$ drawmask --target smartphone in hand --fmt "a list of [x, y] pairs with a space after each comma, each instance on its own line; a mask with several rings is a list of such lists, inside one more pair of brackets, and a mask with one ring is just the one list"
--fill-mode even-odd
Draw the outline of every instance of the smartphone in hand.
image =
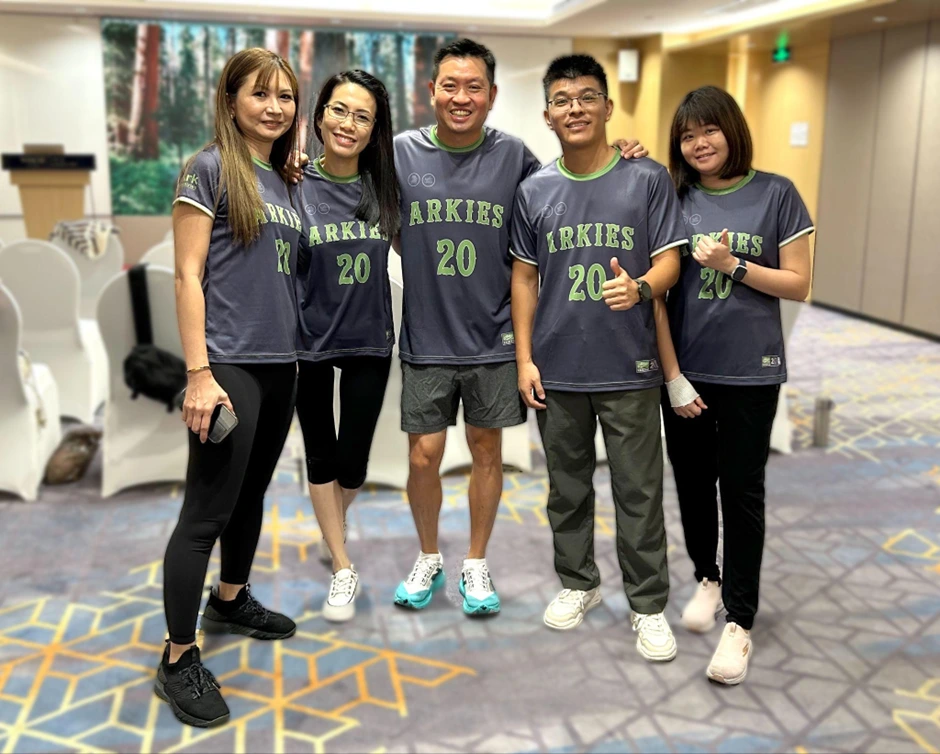
[[[237, 416], [223, 404], [219, 403], [216, 407], [211, 417], [208, 438], [212, 442], [217, 444], [220, 443], [234, 430], [238, 423]], [[180, 409], [182, 409], [186, 390], [184, 389], [179, 395], [177, 399], [177, 403]]]

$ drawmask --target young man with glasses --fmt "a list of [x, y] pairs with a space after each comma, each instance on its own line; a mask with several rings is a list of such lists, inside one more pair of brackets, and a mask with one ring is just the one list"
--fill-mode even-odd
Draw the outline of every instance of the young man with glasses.
[[410, 434], [408, 494], [422, 550], [410, 574], [396, 589], [395, 603], [415, 609], [425, 608], [445, 580], [437, 536], [442, 493], [439, 470], [445, 447], [446, 427], [455, 425], [459, 401], [463, 400], [468, 442], [473, 461], [469, 487], [470, 543], [460, 582], [464, 613], [474, 615], [498, 613], [501, 605], [484, 559], [502, 491], [501, 429], [526, 422], [526, 409], [518, 394], [514, 336], [510, 311], [509, 223], [513, 197], [520, 182], [541, 167], [538, 161], [519, 139], [483, 126], [497, 96], [493, 52], [472, 40], [460, 39], [436, 51], [429, 90], [437, 124], [401, 134], [394, 140], [402, 203], [401, 251], [404, 288], [403, 318], [399, 348], [403, 372], [402, 429]]
[[553, 532], [556, 570], [564, 588], [545, 611], [544, 623], [561, 631], [579, 626], [586, 612], [601, 601], [599, 572], [594, 560], [594, 433], [600, 420], [608, 455], [617, 531], [616, 546], [639, 652], [648, 661], [669, 661], [677, 655], [676, 643], [663, 613], [669, 592], [662, 496], [663, 468], [659, 405], [660, 370], [651, 299], [663, 296], [679, 277], [679, 248], [687, 242], [678, 201], [667, 170], [651, 160], [623, 161], [606, 143], [606, 124], [613, 111], [603, 68], [589, 55], [572, 55], [553, 60], [545, 76], [546, 122], [560, 140], [563, 157], [524, 180], [516, 195], [511, 226], [513, 251], [512, 304], [520, 393], [537, 414], [550, 480], [547, 515]]

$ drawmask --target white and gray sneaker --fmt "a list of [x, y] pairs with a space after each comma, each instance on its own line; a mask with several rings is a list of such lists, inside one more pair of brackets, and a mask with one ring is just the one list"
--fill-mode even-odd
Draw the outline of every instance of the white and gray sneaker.
[[651, 662], [665, 662], [673, 660], [677, 654], [677, 644], [663, 612], [651, 614], [632, 613], [632, 623], [633, 629], [637, 634], [636, 648], [640, 655], [645, 659]]
[[328, 595], [322, 609], [322, 614], [325, 619], [332, 622], [345, 622], [351, 620], [355, 614], [355, 601], [359, 588], [359, 578], [354, 568], [351, 564], [349, 568], [342, 569], [333, 574]]
[[[317, 557], [320, 562], [327, 565], [332, 563], [332, 554], [328, 546], [326, 541], [321, 532], [321, 539], [317, 542], [316, 547]], [[347, 527], [345, 519], [343, 525], [343, 537], [345, 543], [346, 541]]]
[[572, 630], [581, 624], [586, 612], [600, 604], [601, 600], [600, 586], [590, 590], [563, 589], [552, 601], [545, 610], [543, 621], [546, 626], [558, 630]]

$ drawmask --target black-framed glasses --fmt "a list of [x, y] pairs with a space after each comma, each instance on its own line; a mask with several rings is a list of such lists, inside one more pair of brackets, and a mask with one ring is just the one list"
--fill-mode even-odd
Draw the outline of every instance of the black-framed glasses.
[[548, 104], [558, 110], [565, 110], [570, 108], [575, 100], [578, 100], [583, 108], [590, 108], [599, 103], [608, 96], [606, 93], [590, 91], [586, 91], [582, 95], [574, 97], [569, 97], [560, 95], [548, 101]]
[[367, 113], [359, 111], [353, 112], [343, 105], [339, 103], [330, 103], [325, 106], [325, 113], [333, 120], [342, 123], [351, 115], [354, 125], [363, 129], [371, 127], [374, 123], [375, 119]]

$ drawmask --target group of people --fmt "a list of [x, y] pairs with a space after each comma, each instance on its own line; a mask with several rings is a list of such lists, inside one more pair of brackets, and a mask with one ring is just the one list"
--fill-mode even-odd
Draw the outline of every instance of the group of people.
[[[462, 401], [472, 464], [469, 488], [470, 538], [458, 585], [465, 614], [492, 615], [502, 607], [485, 558], [502, 491], [501, 429], [526, 422], [528, 407], [536, 410], [549, 476], [548, 515], [562, 590], [545, 610], [544, 623], [555, 630], [575, 629], [602, 598], [593, 542], [595, 434], [599, 420], [607, 450], [617, 529], [616, 544], [639, 654], [649, 661], [671, 661], [678, 648], [664, 613], [669, 591], [663, 506], [661, 408], [685, 536], [699, 586], [681, 616], [688, 631], [708, 632], [725, 604], [727, 623], [706, 675], [718, 683], [739, 684], [748, 672], [764, 535], [764, 473], [780, 384], [787, 378], [778, 299], [803, 300], [809, 291], [811, 219], [790, 180], [751, 168], [752, 143], [744, 117], [731, 95], [711, 86], [685, 96], [671, 126], [668, 172], [634, 142], [609, 142], [605, 126], [614, 109], [603, 68], [587, 54], [554, 59], [544, 76], [545, 123], [557, 136], [563, 156], [543, 167], [521, 140], [484, 125], [497, 95], [494, 56], [485, 46], [462, 38], [437, 51], [429, 91], [437, 124], [393, 136], [388, 94], [381, 81], [361, 70], [338, 73], [323, 84], [311, 120], [323, 153], [297, 168], [297, 79], [284, 59], [257, 47], [232, 56], [222, 74], [217, 92], [215, 139], [182, 170], [173, 212], [178, 318], [189, 378], [182, 418], [192, 431], [184, 503], [165, 555], [164, 597], [169, 636], [154, 688], [182, 722], [203, 727], [225, 722], [230, 714], [214, 675], [202, 664], [194, 636], [210, 552], [221, 540], [221, 574], [203, 611], [202, 629], [269, 639], [286, 639], [297, 630], [292, 619], [262, 607], [247, 584], [262, 525], [263, 500], [296, 408], [303, 433], [310, 495], [334, 571], [322, 616], [339, 622], [353, 618], [360, 579], [345, 548], [346, 512], [362, 484], [390, 369], [394, 334], [387, 264], [390, 247], [401, 254], [404, 299], [399, 346], [402, 369], [401, 417], [410, 447], [407, 493], [421, 546], [417, 559], [394, 593], [395, 604], [420, 611], [446, 582], [437, 529], [442, 500], [440, 469], [447, 434]], [[238, 425], [222, 443], [205, 442], [221, 403], [238, 417]], [[340, 424], [334, 429], [333, 367], [340, 368]], [[724, 531], [723, 570], [718, 566], [718, 487]]]

